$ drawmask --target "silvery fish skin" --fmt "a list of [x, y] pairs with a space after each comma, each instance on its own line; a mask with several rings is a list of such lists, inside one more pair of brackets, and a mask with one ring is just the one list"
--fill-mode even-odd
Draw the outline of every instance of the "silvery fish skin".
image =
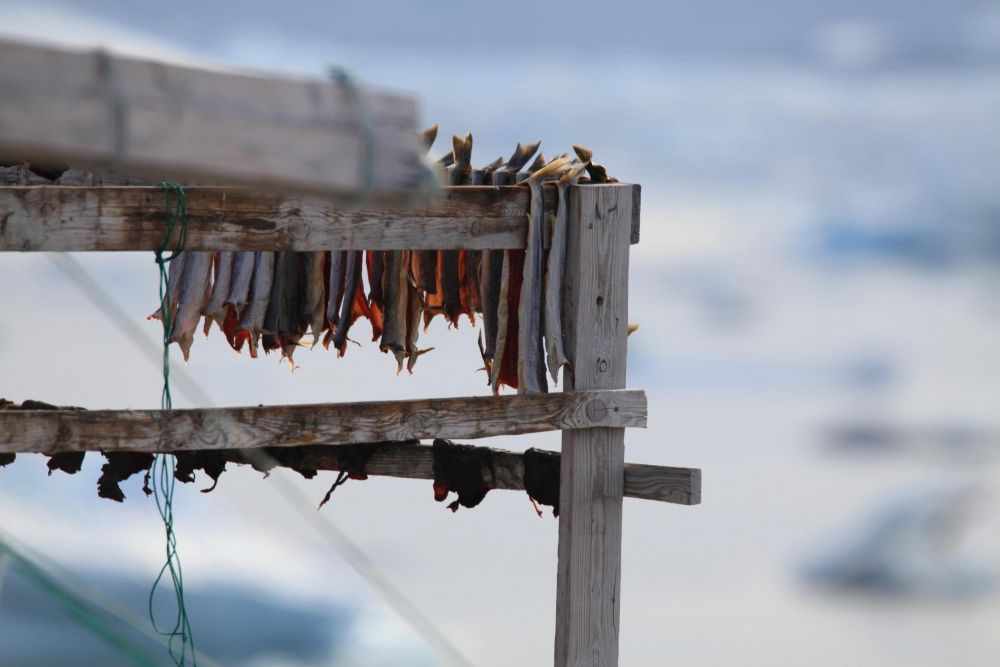
[[434, 349], [434, 348], [419, 349], [417, 345], [422, 315], [422, 302], [419, 291], [411, 282], [407, 282], [407, 308], [406, 321], [407, 337], [406, 344], [407, 366], [408, 373], [412, 374], [417, 360], [421, 355]]
[[[177, 307], [180, 281], [189, 252], [180, 252], [175, 254], [168, 264], [168, 279], [170, 290], [171, 313], [175, 313]], [[147, 320], [163, 320], [162, 305], [157, 310], [148, 316]]]
[[328, 252], [310, 252], [304, 254], [302, 271], [305, 288], [302, 303], [301, 317], [303, 328], [308, 327], [314, 339], [313, 345], [319, 340], [322, 332], [326, 327], [325, 315], [326, 307], [326, 267]]
[[345, 294], [345, 274], [348, 251], [331, 250], [330, 268], [328, 280], [326, 318], [331, 331], [330, 336], [340, 323], [340, 311], [341, 301]]
[[299, 329], [301, 308], [299, 296], [301, 255], [305, 253], [293, 251], [279, 251], [275, 258], [274, 276], [270, 299], [264, 321], [263, 334], [263, 347], [265, 351], [281, 349], [284, 357], [290, 357], [289, 349], [293, 350], [300, 336]]
[[214, 281], [210, 298], [202, 313], [205, 317], [204, 333], [207, 337], [212, 322], [214, 320], [221, 330], [226, 314], [226, 307], [225, 302], [230, 286], [235, 253], [230, 251], [222, 251], [216, 256]]
[[547, 392], [545, 369], [542, 322], [544, 307], [544, 258], [543, 235], [545, 216], [542, 186], [543, 181], [560, 176], [569, 166], [571, 161], [567, 156], [561, 156], [535, 170], [527, 181], [531, 192], [528, 229], [520, 299], [518, 311], [518, 393]]
[[345, 285], [339, 318], [339, 322], [331, 340], [341, 356], [345, 353], [348, 333], [353, 321], [352, 313], [357, 299], [358, 291], [362, 288], [361, 279], [361, 264], [363, 260], [363, 251], [347, 251], [347, 256], [345, 268]]
[[229, 290], [224, 303], [231, 306], [237, 316], [241, 315], [249, 299], [251, 282], [253, 278], [256, 252], [235, 252]]
[[245, 340], [250, 343], [250, 356], [256, 358], [259, 339], [267, 312], [274, 278], [274, 271], [275, 253], [268, 251], [256, 252], [254, 263], [254, 269], [248, 304], [244, 310], [237, 328], [236, 337], [240, 348]]
[[180, 280], [177, 310], [171, 331], [170, 342], [178, 342], [186, 362], [188, 360], [194, 332], [200, 319], [203, 308], [210, 294], [211, 269], [213, 261], [214, 252], [191, 252], [185, 262], [184, 270]]
[[384, 294], [385, 304], [383, 331], [379, 348], [384, 352], [392, 351], [401, 369], [405, 357], [407, 330], [408, 275], [407, 270], [409, 257], [407, 251], [391, 251], [387, 253], [385, 272], [385, 290]]
[[547, 391], [544, 369], [541, 320], [542, 316], [542, 297], [543, 245], [542, 230], [544, 223], [541, 182], [533, 179], [529, 182], [531, 190], [531, 197], [525, 259], [518, 313], [518, 338], [519, 342], [518, 359], [518, 393], [534, 393]]
[[[503, 250], [484, 251], [481, 263], [481, 299], [484, 322], [484, 364], [490, 377], [490, 385], [498, 392], [501, 367], [507, 335], [509, 274], [509, 259], [508, 252]], [[514, 183], [518, 172], [538, 150], [540, 141], [524, 145], [518, 143], [510, 158], [504, 166], [494, 169], [489, 178], [494, 186], [502, 186]]]
[[557, 186], [558, 190], [558, 198], [557, 209], [553, 224], [545, 281], [545, 295], [544, 328], [547, 365], [553, 382], [557, 382], [560, 369], [569, 363], [564, 350], [561, 310], [561, 302], [563, 279], [567, 249], [568, 217], [566, 190], [568, 186], [576, 182], [585, 165], [581, 164], [569, 169], [561, 176]]

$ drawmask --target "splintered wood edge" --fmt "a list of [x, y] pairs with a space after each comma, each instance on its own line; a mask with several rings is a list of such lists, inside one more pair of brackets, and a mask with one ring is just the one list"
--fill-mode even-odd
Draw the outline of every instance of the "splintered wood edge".
[[[530, 192], [524, 186], [449, 186], [415, 204], [344, 207], [320, 199], [271, 194], [248, 188], [216, 186], [186, 186], [187, 211], [186, 249], [250, 251], [292, 250], [499, 249], [524, 248]], [[146, 251], [158, 249], [163, 243], [165, 196], [160, 186], [82, 186], [34, 185], [0, 187], [0, 251]], [[543, 187], [545, 209], [555, 211], [557, 198], [554, 184]], [[571, 186], [575, 188], [631, 188], [633, 201], [638, 200], [639, 186], [628, 184]], [[638, 242], [638, 208], [633, 205], [632, 240]]]
[[438, 438], [467, 439], [571, 429], [646, 427], [647, 399], [641, 390], [609, 390], [558, 393], [329, 404], [172, 410], [25, 410], [0, 410], [0, 453], [32, 452], [51, 453], [95, 450], [144, 452], [255, 448], [272, 446], [341, 445], [356, 443]]

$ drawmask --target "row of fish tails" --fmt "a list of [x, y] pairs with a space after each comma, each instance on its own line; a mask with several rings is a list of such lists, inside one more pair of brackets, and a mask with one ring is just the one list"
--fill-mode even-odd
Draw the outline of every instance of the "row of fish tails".
[[[575, 146], [576, 158], [562, 155], [548, 162], [538, 151], [539, 142], [517, 146], [509, 160], [498, 159], [479, 169], [471, 167], [472, 135], [453, 137], [452, 151], [439, 161], [450, 185], [527, 185], [531, 192], [526, 249], [502, 250], [271, 252], [183, 252], [170, 265], [172, 328], [169, 341], [178, 343], [187, 360], [199, 319], [203, 316], [206, 336], [214, 321], [235, 351], [247, 347], [251, 356], [278, 350], [289, 362], [308, 331], [313, 340], [344, 355], [352, 326], [361, 317], [368, 319], [381, 350], [395, 356], [398, 373], [405, 366], [411, 373], [418, 357], [429, 350], [418, 348], [419, 333], [440, 313], [454, 327], [465, 314], [474, 325], [477, 313], [483, 317], [479, 345], [489, 383], [495, 393], [504, 385], [526, 392], [547, 392], [546, 369], [554, 382], [568, 361], [562, 343], [561, 298], [567, 239], [566, 187], [578, 181], [586, 168], [590, 182], [609, 182], [604, 168], [592, 163], [590, 150]], [[550, 180], [558, 184], [558, 204], [555, 214], [546, 220], [541, 186]], [[428, 151], [436, 138], [437, 125], [422, 133]], [[547, 251], [542, 243], [547, 226], [551, 243]], [[161, 318], [160, 310], [149, 317]]]

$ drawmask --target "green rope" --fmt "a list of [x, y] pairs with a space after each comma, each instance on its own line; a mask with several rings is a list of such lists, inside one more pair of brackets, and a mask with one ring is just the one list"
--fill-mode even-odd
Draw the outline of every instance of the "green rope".
[[[151, 472], [152, 487], [156, 504], [165, 528], [166, 544], [166, 560], [151, 588], [148, 603], [149, 616], [155, 630], [168, 639], [168, 652], [177, 667], [183, 667], [188, 664], [196, 666], [193, 636], [185, 604], [182, 571], [174, 529], [173, 504], [175, 459], [172, 455], [159, 453], [155, 456]], [[173, 182], [163, 182], [167, 226], [163, 244], [155, 253], [160, 275], [159, 289], [163, 330], [163, 388], [161, 396], [161, 410], [172, 410], [170, 387], [169, 341], [173, 322], [173, 313], [168, 264], [182, 253], [186, 241], [187, 225], [186, 196], [182, 186]], [[153, 607], [155, 592], [169, 571], [177, 609], [173, 627], [162, 630], [157, 623]], [[178, 237], [174, 252], [167, 257], [166, 252], [176, 229]], [[179, 650], [174, 644], [179, 641]]]

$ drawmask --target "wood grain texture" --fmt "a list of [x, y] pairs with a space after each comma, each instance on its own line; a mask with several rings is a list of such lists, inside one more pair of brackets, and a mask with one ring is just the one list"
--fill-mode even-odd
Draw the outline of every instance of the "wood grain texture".
[[[318, 200], [261, 193], [245, 188], [185, 187], [188, 209], [188, 231], [186, 248], [193, 250], [270, 250], [516, 248], [524, 247], [527, 222], [528, 192], [526, 188], [465, 186], [444, 189], [443, 195], [420, 206], [342, 209]], [[0, 186], [0, 251], [136, 251], [156, 249], [163, 242], [165, 195], [160, 187], [126, 186], [122, 187]]]
[[374, 183], [367, 183], [364, 171], [364, 126], [357, 102], [348, 88], [331, 80], [313, 80], [193, 67], [112, 55], [106, 52], [63, 49], [0, 39], [0, 160], [102, 165], [174, 180], [204, 177], [230, 183], [337, 196], [357, 196], [365, 186], [367, 197], [397, 195], [401, 189], [415, 189], [425, 184], [424, 151], [418, 140], [416, 101], [412, 97], [360, 87], [374, 134]]
[[[442, 188], [438, 196], [419, 202], [378, 207], [370, 206], [344, 208], [313, 198], [278, 195], [240, 187], [210, 186], [186, 186], [189, 226], [186, 247], [193, 250], [288, 250], [491, 249], [524, 248], [526, 235], [529, 193], [526, 187], [463, 186]], [[146, 251], [160, 247], [164, 226], [164, 195], [160, 186], [72, 186], [58, 185], [0, 186], [0, 251]], [[0, 168], [0, 178], [36, 183], [41, 179], [22, 166]], [[558, 202], [554, 184], [543, 187], [546, 212], [553, 212]], [[86, 174], [87, 178], [110, 180], [114, 177]]]
[[0, 452], [37, 452], [48, 453], [92, 450], [150, 452], [352, 443], [435, 438], [461, 439], [582, 428], [598, 425], [621, 427], [645, 427], [646, 399], [642, 391], [580, 392], [517, 396], [450, 398], [400, 401], [157, 411], [150, 410], [42, 411], [0, 412]]
[[[619, 428], [595, 428], [563, 432], [562, 441], [555, 667], [617, 667], [620, 593], [622, 502], [624, 491], [624, 431]], [[571, 367], [565, 375], [565, 388], [572, 390], [617, 389], [625, 387], [628, 283], [628, 254], [634, 219], [635, 187], [613, 184], [568, 189], [569, 223], [563, 306], [564, 341]]]

